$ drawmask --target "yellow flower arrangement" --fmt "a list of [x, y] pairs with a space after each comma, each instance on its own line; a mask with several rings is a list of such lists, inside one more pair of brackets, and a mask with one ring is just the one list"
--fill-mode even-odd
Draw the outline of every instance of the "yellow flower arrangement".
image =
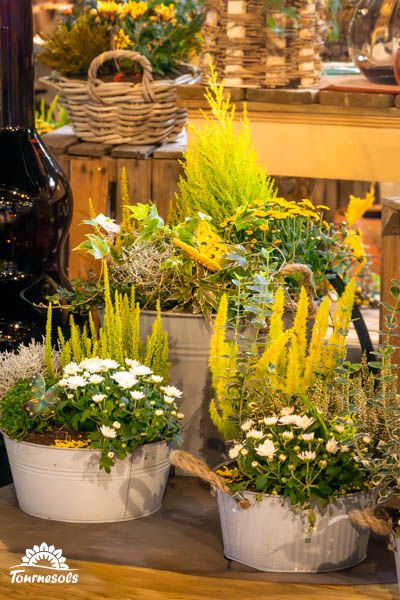
[[98, 13], [102, 14], [106, 13], [107, 14], [115, 14], [115, 15], [119, 13], [121, 5], [116, 2], [113, 0], [98, 0], [96, 5]]
[[154, 13], [164, 21], [167, 22], [176, 23], [175, 12], [175, 6], [172, 4], [166, 5], [162, 3], [154, 7]]
[[125, 49], [130, 48], [134, 45], [128, 35], [127, 36], [121, 27], [114, 39], [115, 47], [118, 49]]
[[119, 12], [122, 19], [128, 16], [134, 20], [144, 15], [148, 9], [148, 3], [143, 1], [139, 2], [129, 1], [128, 3], [120, 5], [120, 10]]
[[55, 439], [54, 442], [53, 446], [54, 446], [58, 448], [87, 448], [89, 445], [89, 440], [85, 440], [65, 439]]

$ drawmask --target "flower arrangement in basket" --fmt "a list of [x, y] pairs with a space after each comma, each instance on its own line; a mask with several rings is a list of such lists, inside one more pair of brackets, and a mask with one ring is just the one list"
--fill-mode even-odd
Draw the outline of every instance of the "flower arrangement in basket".
[[[163, 329], [159, 312], [145, 344], [139, 336], [140, 310], [133, 295], [120, 295], [117, 291], [112, 299], [106, 272], [105, 277], [105, 303], [103, 325], [97, 328], [91, 314], [87, 325], [79, 327], [71, 315], [69, 339], [58, 330], [58, 350], [51, 346], [52, 308], [49, 307], [45, 344], [33, 344], [31, 350], [41, 358], [32, 368], [30, 353], [22, 346], [17, 354], [3, 353], [0, 357], [0, 368], [3, 382], [0, 409], [0, 427], [3, 431], [20, 507], [28, 513], [47, 518], [76, 521], [106, 521], [136, 518], [158, 509], [161, 503], [169, 467], [169, 442], [179, 439], [180, 424], [183, 416], [178, 407], [182, 392], [168, 383], [168, 336]], [[126, 491], [121, 496], [121, 485]]]
[[45, 37], [44, 50], [38, 59], [56, 71], [51, 76], [42, 80], [57, 89], [61, 101], [67, 110], [77, 135], [83, 140], [119, 144], [123, 143], [148, 144], [175, 139], [182, 129], [186, 120], [186, 111], [176, 106], [176, 88], [180, 85], [194, 83], [198, 78], [198, 70], [185, 62], [197, 48], [199, 42], [197, 34], [202, 22], [202, 7], [188, 0], [168, 4], [130, 0], [84, 0], [68, 14], [52, 33]]
[[[344, 225], [335, 226], [325, 220], [323, 205], [314, 206], [307, 198], [297, 203], [279, 198], [274, 183], [260, 166], [251, 141], [247, 116], [236, 129], [234, 109], [218, 84], [215, 73], [205, 94], [213, 115], [201, 129], [192, 127], [191, 139], [183, 164], [184, 174], [180, 180], [176, 204], [165, 222], [155, 206], [138, 204], [131, 206], [125, 172], [121, 182], [123, 213], [120, 225], [100, 214], [85, 222], [94, 228], [80, 247], [98, 258], [108, 258], [111, 283], [121, 291], [133, 284], [141, 307], [153, 310], [158, 299], [163, 310], [202, 314], [209, 318], [216, 312], [222, 293], [236, 297], [238, 281], [246, 281], [251, 286], [259, 275], [272, 287], [279, 281], [286, 279], [290, 297], [295, 300], [304, 277], [310, 279], [311, 272], [317, 296], [322, 297], [326, 292], [329, 279], [336, 274], [345, 277], [350, 266], [364, 260], [364, 256], [351, 244]], [[292, 264], [300, 265], [292, 270]], [[355, 231], [352, 240], [358, 236]]]
[[[330, 571], [352, 566], [365, 558], [369, 528], [364, 516], [372, 513], [383, 478], [382, 460], [398, 464], [393, 445], [396, 435], [387, 420], [389, 410], [393, 408], [393, 417], [398, 411], [397, 379], [390, 364], [393, 348], [388, 340], [379, 353], [381, 360], [368, 365], [365, 357], [360, 364], [347, 363], [345, 340], [350, 321], [356, 286], [353, 278], [347, 286], [333, 314], [332, 327], [329, 332], [330, 299], [326, 297], [318, 307], [312, 329], [306, 328], [310, 305], [306, 291], [302, 289], [293, 323], [288, 327], [283, 319], [284, 291], [279, 287], [273, 296], [260, 291], [246, 307], [253, 315], [252, 330], [242, 331], [243, 311], [238, 311], [232, 323], [227, 312], [227, 298], [223, 297], [214, 325], [210, 354], [210, 364], [214, 397], [210, 405], [211, 418], [229, 444], [228, 461], [215, 471], [181, 451], [175, 451], [171, 462], [209, 480], [216, 487], [226, 556], [256, 568], [268, 571]], [[381, 499], [393, 489], [393, 470], [388, 487]]]

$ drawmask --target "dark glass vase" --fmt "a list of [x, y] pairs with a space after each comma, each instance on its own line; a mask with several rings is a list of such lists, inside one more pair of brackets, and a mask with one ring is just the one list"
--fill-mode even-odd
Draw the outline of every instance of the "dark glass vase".
[[[67, 285], [65, 244], [72, 212], [72, 199], [68, 183], [61, 169], [36, 132], [34, 125], [34, 87], [32, 9], [32, 0], [0, 0], [0, 350], [15, 350], [19, 344], [28, 342], [33, 338], [42, 338], [45, 325], [45, 311], [36, 307], [59, 285]], [[0, 487], [12, 481], [5, 449], [0, 438]]]
[[65, 244], [72, 211], [72, 200], [69, 185], [61, 169], [34, 129], [34, 80], [33, 59], [32, 0], [0, 0], [0, 349], [13, 349], [21, 342], [40, 337], [44, 330], [44, 311], [36, 308], [57, 285], [67, 285]]
[[400, 36], [400, 0], [361, 0], [356, 7], [350, 23], [349, 34], [349, 53], [351, 58], [367, 78], [374, 83], [391, 84], [396, 84], [395, 62], [398, 52]]

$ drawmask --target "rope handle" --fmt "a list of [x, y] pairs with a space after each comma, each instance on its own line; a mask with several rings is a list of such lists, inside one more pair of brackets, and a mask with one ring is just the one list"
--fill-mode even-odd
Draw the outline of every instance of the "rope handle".
[[315, 296], [315, 286], [314, 281], [313, 274], [311, 270], [307, 265], [300, 263], [290, 263], [283, 266], [279, 272], [284, 278], [291, 275], [297, 274], [301, 275], [302, 279], [302, 284], [306, 291], [309, 298], [310, 315], [312, 316], [316, 313], [318, 308], [314, 300]]
[[[97, 86], [99, 82], [97, 75], [99, 69], [108, 61], [113, 60], [117, 61], [121, 59], [128, 59], [139, 64], [143, 68], [142, 83], [142, 90], [143, 96], [146, 102], [150, 102], [154, 101], [154, 97], [151, 86], [153, 79], [152, 67], [150, 62], [146, 57], [135, 51], [129, 50], [116, 49], [100, 53], [91, 63], [88, 72], [88, 94], [94, 99], [104, 104], [114, 104], [113, 98], [107, 101], [97, 93]], [[135, 84], [129, 84], [130, 87], [134, 87]], [[115, 82], [114, 82], [115, 85], [121, 85]]]
[[182, 450], [173, 450], [170, 455], [170, 462], [175, 466], [180, 468], [186, 472], [205, 481], [222, 492], [232, 496], [234, 500], [238, 502], [242, 508], [249, 508], [250, 502], [237, 493], [233, 493], [226, 484], [224, 480], [203, 461]]
[[[350, 513], [349, 517], [352, 523], [362, 529], [371, 529], [376, 534], [382, 536], [390, 536], [392, 533], [392, 529], [390, 520], [385, 510], [375, 506], [361, 510], [355, 510]], [[378, 510], [383, 513], [383, 517], [377, 514]]]

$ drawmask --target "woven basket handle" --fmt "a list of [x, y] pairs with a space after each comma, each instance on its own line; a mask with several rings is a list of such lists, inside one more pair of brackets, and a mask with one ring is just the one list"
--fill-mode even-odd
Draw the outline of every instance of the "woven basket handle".
[[217, 488], [222, 492], [231, 495], [243, 508], [247, 508], [249, 505], [249, 501], [243, 498], [238, 494], [233, 494], [224, 481], [219, 475], [209, 468], [207, 464], [201, 460], [182, 450], [173, 450], [170, 455], [170, 460], [171, 464], [180, 468], [191, 475], [198, 477]]
[[[150, 62], [147, 58], [135, 51], [118, 49], [114, 50], [108, 51], [99, 55], [92, 61], [88, 71], [88, 86], [90, 95], [103, 104], [108, 104], [101, 96], [97, 94], [97, 75], [98, 71], [102, 65], [111, 60], [128, 59], [141, 65], [143, 69], [142, 86], [142, 91], [145, 101], [149, 102], [154, 101], [151, 84], [153, 80], [152, 67]], [[116, 81], [114, 85], [118, 85]]]

